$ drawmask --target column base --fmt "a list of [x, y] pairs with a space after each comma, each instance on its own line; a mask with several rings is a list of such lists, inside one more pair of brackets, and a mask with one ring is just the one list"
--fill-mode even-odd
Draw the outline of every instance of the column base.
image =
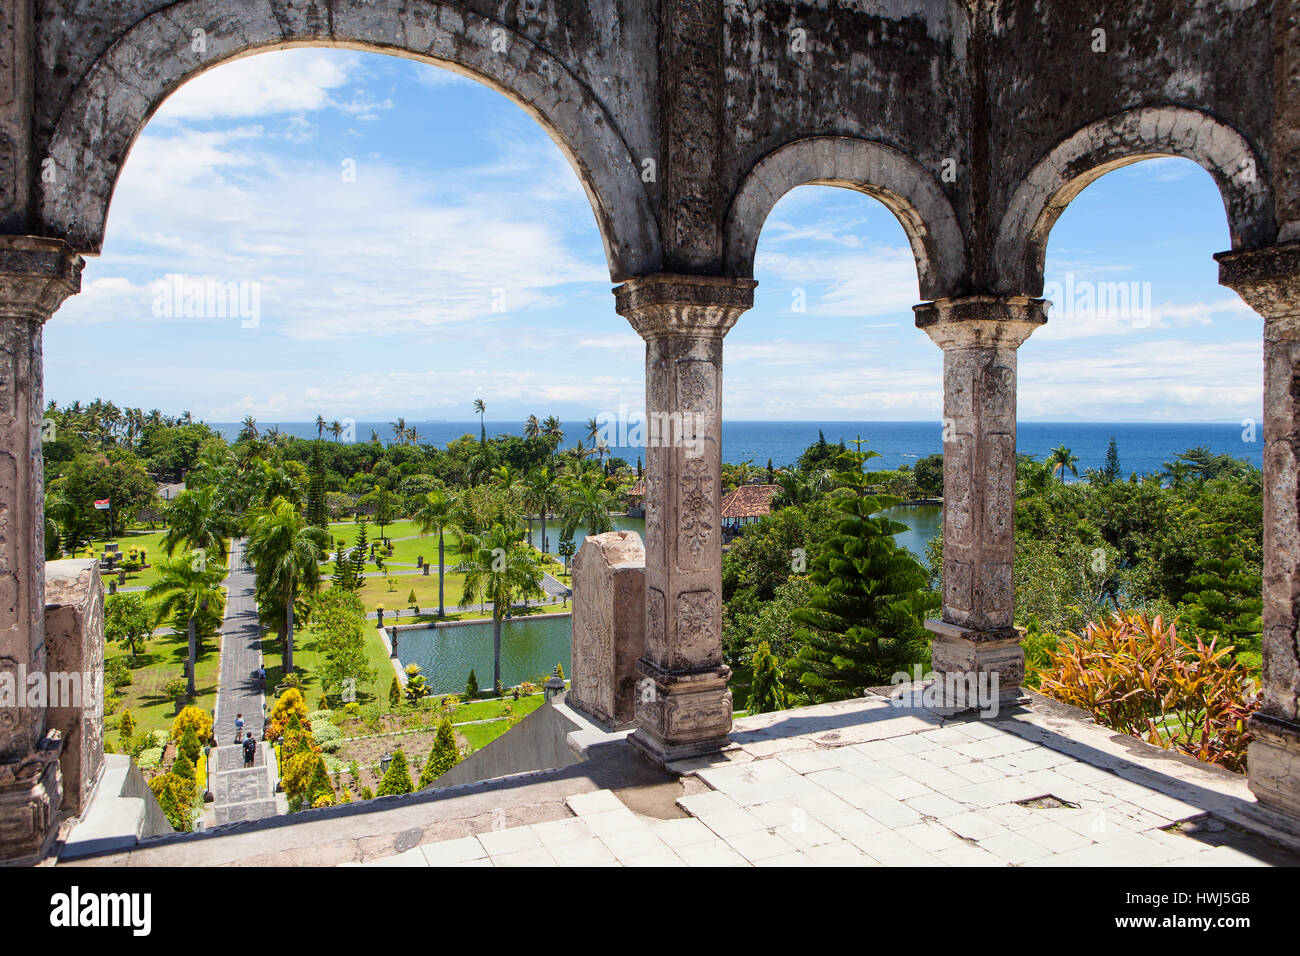
[[1249, 786], [1262, 807], [1285, 816], [1295, 834], [1300, 834], [1300, 724], [1257, 712], [1249, 720], [1248, 727], [1254, 737], [1248, 748], [1247, 773]]
[[39, 749], [9, 763], [0, 764], [0, 862], [9, 865], [30, 865], [38, 862], [46, 855], [57, 833], [59, 808], [62, 801], [62, 780], [59, 765], [61, 741], [56, 734], [43, 740]]
[[933, 619], [925, 621], [925, 627], [932, 632], [932, 666], [937, 684], [942, 684], [942, 690], [933, 689], [948, 709], [987, 709], [992, 706], [1012, 706], [1026, 703], [1029, 698], [1022, 690], [1025, 668], [1022, 641], [1026, 630], [1018, 627], [982, 630]]
[[668, 672], [643, 658], [637, 662], [636, 671], [643, 676], [638, 684], [635, 709], [637, 729], [627, 738], [653, 761], [663, 765], [690, 758], [719, 752], [729, 744], [729, 735], [732, 725], [732, 694], [727, 684], [731, 671], [726, 665], [688, 672]]

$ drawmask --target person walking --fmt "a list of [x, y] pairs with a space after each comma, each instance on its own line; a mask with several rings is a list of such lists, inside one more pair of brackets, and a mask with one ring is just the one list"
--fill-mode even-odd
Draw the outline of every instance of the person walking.
[[253, 738], [251, 732], [247, 732], [242, 744], [244, 761], [244, 767], [250, 767], [254, 766], [256, 751], [256, 742]]
[[265, 690], [266, 671], [264, 665], [259, 665], [258, 673], [259, 689], [263, 691]]
[[243, 731], [245, 722], [242, 713], [238, 713], [235, 720], [236, 738], [236, 742], [237, 744], [241, 742], [241, 735]]

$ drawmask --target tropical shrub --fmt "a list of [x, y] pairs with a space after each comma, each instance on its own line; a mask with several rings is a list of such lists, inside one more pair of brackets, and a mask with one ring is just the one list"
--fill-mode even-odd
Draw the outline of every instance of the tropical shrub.
[[180, 741], [184, 736], [187, 730], [192, 730], [200, 741], [211, 739], [213, 725], [211, 716], [205, 711], [193, 706], [184, 708], [174, 719], [171, 728], [170, 739]]
[[326, 753], [334, 753], [342, 745], [343, 733], [334, 724], [324, 721], [319, 721], [313, 726], [312, 737], [317, 746]]
[[202, 746], [193, 726], [187, 727], [178, 745], [179, 752], [187, 757], [192, 764], [196, 764], [201, 755]]
[[153, 770], [158, 768], [161, 764], [164, 751], [162, 747], [152, 747], [144, 749], [140, 752], [135, 761], [140, 770]]
[[405, 687], [406, 699], [412, 703], [416, 703], [429, 694], [426, 680], [418, 664], [411, 663], [405, 669], [407, 679]]
[[285, 731], [293, 717], [297, 717], [303, 728], [310, 730], [312, 726], [301, 691], [296, 688], [288, 688], [279, 697], [271, 711], [270, 722], [266, 735], [268, 740], [278, 740]]
[[1220, 647], [1213, 640], [1207, 645], [1198, 637], [1193, 645], [1178, 637], [1176, 624], [1165, 625], [1160, 615], [1151, 620], [1144, 614], [1115, 613], [1107, 620], [1088, 624], [1083, 635], [1068, 633], [1057, 648], [1046, 651], [1051, 666], [1042, 674], [1040, 689], [1043, 694], [1088, 711], [1098, 723], [1166, 749], [1173, 749], [1239, 773], [1244, 772], [1251, 733], [1246, 729], [1247, 718], [1260, 706], [1260, 698], [1243, 665], [1234, 659], [1232, 645]]
[[456, 743], [454, 729], [449, 719], [445, 718], [439, 724], [435, 739], [419, 778], [419, 788], [423, 789], [433, 783], [436, 779], [450, 770], [460, 761], [461, 757]]
[[763, 641], [758, 646], [752, 658], [752, 674], [748, 706], [749, 713], [754, 714], [783, 710], [787, 705], [782, 683], [781, 669], [767, 642]]

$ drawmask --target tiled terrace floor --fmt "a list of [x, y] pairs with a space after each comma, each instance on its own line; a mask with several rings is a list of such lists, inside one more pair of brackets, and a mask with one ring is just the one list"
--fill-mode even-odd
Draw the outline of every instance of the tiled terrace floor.
[[686, 787], [676, 803], [685, 816], [659, 820], [635, 813], [607, 789], [567, 797], [571, 816], [429, 843], [366, 864], [430, 866], [683, 865], [1131, 866], [1295, 865], [1300, 856], [1262, 831], [1257, 809], [1243, 778], [1163, 752], [1079, 720], [1078, 715], [1043, 701], [992, 720], [945, 718], [930, 711], [896, 707], [883, 698], [868, 698], [739, 720], [731, 738], [738, 746], [720, 758], [680, 765]]

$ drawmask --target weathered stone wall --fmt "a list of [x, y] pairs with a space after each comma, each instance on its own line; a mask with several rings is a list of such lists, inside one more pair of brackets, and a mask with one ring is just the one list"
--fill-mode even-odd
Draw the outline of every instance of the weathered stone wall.
[[63, 744], [60, 766], [63, 778], [63, 809], [80, 815], [101, 769], [103, 759], [104, 691], [104, 594], [97, 561], [82, 559], [66, 559], [46, 563], [45, 633], [48, 675], [60, 675], [60, 680], [51, 683], [51, 693], [75, 688], [81, 700], [51, 701], [46, 724], [62, 734]]
[[618, 531], [588, 537], [573, 559], [572, 670], [568, 702], [613, 729], [630, 725], [634, 717], [637, 679], [636, 663], [645, 650], [645, 549], [638, 534], [628, 531]]

